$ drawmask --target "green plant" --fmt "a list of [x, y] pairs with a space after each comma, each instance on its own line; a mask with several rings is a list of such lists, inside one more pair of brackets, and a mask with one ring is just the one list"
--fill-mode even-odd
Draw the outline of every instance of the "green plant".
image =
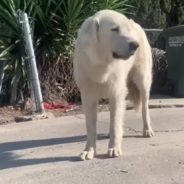
[[1, 23], [0, 32], [0, 50], [1, 48], [0, 59], [6, 61], [7, 61], [7, 63], [5, 67], [5, 82], [7, 81], [11, 84], [12, 92], [11, 99], [11, 103], [14, 103], [16, 100], [18, 84], [21, 78], [24, 80], [25, 78], [24, 84], [26, 81], [26, 73], [24, 57], [24, 48], [22, 42], [20, 25], [17, 16], [17, 12], [20, 8], [21, 9], [31, 14], [33, 6], [33, 2], [30, 0], [1, 0], [0, 3], [0, 19]]
[[[1, 24], [0, 31], [0, 47], [1, 51], [0, 56], [0, 60], [6, 60], [7, 64], [5, 67], [5, 85], [11, 83], [12, 93], [12, 104], [16, 99], [18, 87], [22, 88], [25, 87], [29, 81], [26, 70], [26, 61], [24, 60], [25, 50], [22, 38], [22, 35], [19, 22], [17, 18], [17, 11], [22, 10], [26, 12], [34, 24], [33, 31], [33, 39], [35, 52], [42, 86], [43, 90], [47, 89], [44, 94], [53, 93], [57, 95], [61, 94], [61, 98], [67, 98], [75, 93], [72, 91], [76, 90], [73, 78], [72, 65], [73, 49], [76, 35], [79, 28], [85, 19], [101, 9], [112, 9], [124, 13], [131, 13], [130, 9], [134, 8], [130, 4], [133, 0], [58, 0], [0, 0], [0, 20]], [[57, 87], [59, 83], [60, 88]]]

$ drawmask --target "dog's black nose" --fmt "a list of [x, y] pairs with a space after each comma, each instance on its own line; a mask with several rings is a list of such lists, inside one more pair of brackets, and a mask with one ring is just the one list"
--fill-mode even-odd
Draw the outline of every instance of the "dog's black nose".
[[130, 55], [133, 55], [135, 53], [139, 46], [139, 43], [135, 41], [131, 42], [129, 44], [129, 49]]

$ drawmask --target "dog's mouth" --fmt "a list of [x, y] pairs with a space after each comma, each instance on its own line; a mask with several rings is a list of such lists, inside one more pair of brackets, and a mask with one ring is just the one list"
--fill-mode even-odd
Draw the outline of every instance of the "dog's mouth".
[[112, 55], [114, 59], [118, 59], [127, 60], [130, 56], [130, 55], [126, 57], [125, 55], [125, 57], [121, 55], [117, 54], [119, 53], [113, 52]]
[[122, 59], [122, 56], [121, 56], [115, 52], [112, 53], [113, 58], [118, 59]]

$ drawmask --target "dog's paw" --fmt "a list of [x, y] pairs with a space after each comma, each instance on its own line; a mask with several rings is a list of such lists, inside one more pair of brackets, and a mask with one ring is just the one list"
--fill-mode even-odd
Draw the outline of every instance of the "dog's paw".
[[96, 150], [92, 149], [88, 151], [84, 151], [80, 154], [80, 158], [82, 161], [89, 160], [93, 159], [95, 156], [95, 151]]
[[108, 157], [113, 158], [114, 157], [118, 157], [122, 155], [122, 151], [120, 147], [119, 149], [117, 148], [109, 148], [108, 153]]
[[154, 136], [154, 133], [152, 129], [151, 128], [149, 129], [143, 129], [143, 136], [146, 137], [150, 138]]

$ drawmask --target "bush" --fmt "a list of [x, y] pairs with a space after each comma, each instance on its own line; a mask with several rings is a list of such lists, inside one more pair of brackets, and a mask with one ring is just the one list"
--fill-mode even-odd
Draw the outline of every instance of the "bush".
[[4, 60], [8, 62], [5, 68], [5, 73], [4, 86], [11, 88], [11, 102], [14, 103], [17, 98], [17, 91], [23, 94], [27, 94], [27, 91], [30, 91], [30, 83], [26, 68], [26, 63], [24, 59], [25, 49], [23, 43], [19, 22], [17, 18], [17, 14], [18, 10], [22, 10], [26, 12], [34, 26], [33, 29], [33, 38], [35, 51], [42, 89], [43, 95], [45, 99], [49, 99], [52, 101], [59, 98], [69, 100], [73, 99], [78, 94], [78, 90], [76, 88], [73, 77], [72, 58], [74, 42], [78, 30], [84, 20], [99, 10], [104, 9], [112, 9], [124, 13], [131, 12], [130, 0], [61, 0], [50, 0], [46, 1], [42, 0], [0, 0], [0, 21], [1, 25], [0, 30], [0, 48], [2, 51], [0, 55], [0, 60]]
[[167, 59], [166, 56], [166, 52], [162, 50], [156, 48], [152, 48], [153, 67], [153, 80], [151, 93], [160, 93], [164, 94], [171, 95], [171, 90], [172, 87], [170, 82], [167, 77], [168, 67]]

